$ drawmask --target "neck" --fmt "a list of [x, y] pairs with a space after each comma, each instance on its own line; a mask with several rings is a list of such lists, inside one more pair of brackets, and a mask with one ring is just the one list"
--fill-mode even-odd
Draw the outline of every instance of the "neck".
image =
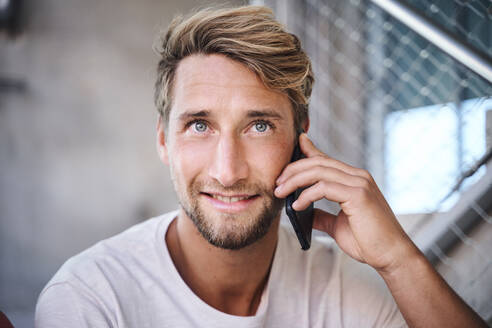
[[171, 223], [166, 236], [166, 242], [173, 261], [182, 278], [195, 294], [212, 307], [229, 314], [245, 316], [254, 315], [260, 303], [262, 293], [268, 279], [269, 272], [276, 246], [278, 235], [279, 217], [275, 220], [265, 236], [253, 244], [238, 250], [221, 249], [210, 244], [203, 238], [191, 220], [182, 210], [178, 217]]

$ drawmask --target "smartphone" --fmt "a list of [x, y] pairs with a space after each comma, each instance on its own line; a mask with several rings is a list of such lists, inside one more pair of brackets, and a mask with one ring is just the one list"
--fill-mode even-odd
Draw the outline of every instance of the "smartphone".
[[[300, 194], [305, 188], [301, 188], [296, 190], [292, 193], [287, 196], [286, 201], [286, 213], [293, 227], [301, 246], [302, 250], [307, 250], [310, 248], [312, 231], [313, 219], [313, 202], [304, 210], [300, 211], [295, 211], [292, 207], [293, 202], [298, 198]], [[302, 153], [297, 138], [297, 143], [294, 150], [291, 160], [293, 162], [305, 157]]]

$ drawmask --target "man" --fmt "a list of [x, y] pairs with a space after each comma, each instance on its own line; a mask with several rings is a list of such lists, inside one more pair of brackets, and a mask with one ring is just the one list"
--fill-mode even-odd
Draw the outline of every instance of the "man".
[[[159, 112], [157, 146], [160, 159], [169, 166], [180, 204], [180, 210], [147, 221], [98, 244], [68, 261], [45, 288], [39, 298], [36, 314], [36, 327], [404, 327], [462, 327], [485, 326], [481, 320], [443, 281], [403, 231], [369, 173], [330, 158], [317, 149], [304, 133], [298, 136], [296, 131], [309, 129], [307, 110], [313, 79], [310, 63], [297, 38], [286, 32], [265, 7], [247, 7], [233, 9], [203, 10], [185, 19], [177, 17], [162, 40], [156, 87], [156, 101]], [[281, 227], [279, 223], [283, 198], [300, 187], [307, 187], [292, 207], [300, 211], [311, 202], [324, 198], [340, 203], [342, 211], [336, 216], [320, 210], [314, 212], [314, 227], [331, 235], [338, 246], [324, 240], [314, 240], [310, 251], [302, 251], [290, 227]], [[289, 164], [296, 141], [307, 158]]]

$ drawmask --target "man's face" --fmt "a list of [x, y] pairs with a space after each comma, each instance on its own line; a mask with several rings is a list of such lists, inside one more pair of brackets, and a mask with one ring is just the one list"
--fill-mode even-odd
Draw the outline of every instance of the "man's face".
[[290, 101], [286, 95], [266, 88], [255, 74], [239, 63], [220, 55], [195, 55], [183, 59], [179, 65], [175, 77], [173, 93], [173, 102], [165, 139], [161, 132], [159, 147], [163, 161], [170, 165], [172, 179], [182, 208], [204, 237], [215, 246], [230, 249], [238, 249], [251, 244], [265, 235], [273, 220], [277, 218], [282, 207], [282, 201], [274, 197], [275, 181], [291, 157], [295, 137], [293, 117]]

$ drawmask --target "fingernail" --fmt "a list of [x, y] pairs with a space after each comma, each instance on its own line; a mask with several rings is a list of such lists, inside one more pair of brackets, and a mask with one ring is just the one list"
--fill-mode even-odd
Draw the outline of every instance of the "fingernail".
[[292, 203], [292, 207], [295, 211], [296, 210], [298, 202], [297, 200]]
[[276, 193], [280, 192], [281, 188], [282, 190], [282, 185], [280, 185], [276, 187], [274, 192]]

